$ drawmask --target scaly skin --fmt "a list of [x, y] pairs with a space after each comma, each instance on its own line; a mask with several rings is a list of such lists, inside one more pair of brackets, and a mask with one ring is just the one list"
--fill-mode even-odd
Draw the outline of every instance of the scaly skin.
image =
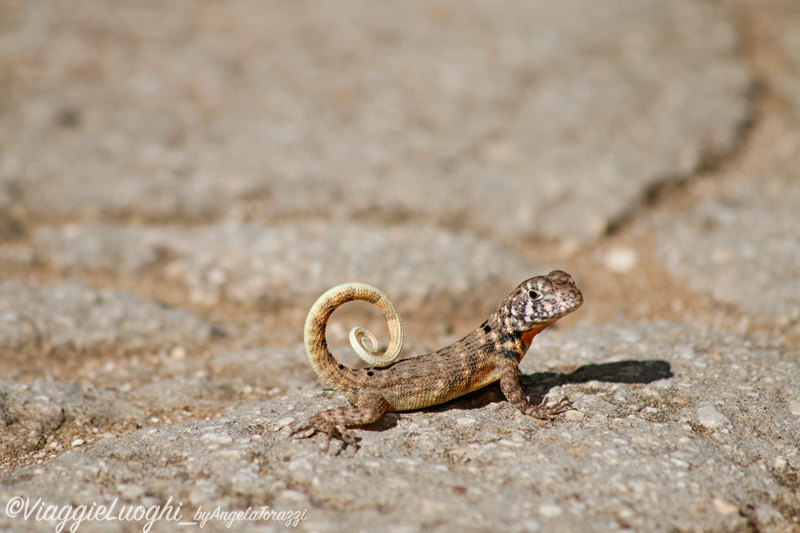
[[511, 403], [525, 414], [547, 420], [571, 408], [571, 403], [565, 398], [552, 405], [531, 405], [518, 382], [519, 364], [536, 334], [579, 307], [584, 299], [569, 273], [557, 270], [545, 276], [538, 276], [522, 282], [481, 326], [454, 344], [431, 353], [373, 368], [351, 369], [337, 362], [328, 349], [325, 335], [326, 325], [333, 311], [343, 303], [354, 300], [364, 300], [376, 304], [387, 318], [392, 339], [388, 352], [398, 352], [402, 341], [402, 325], [394, 307], [383, 292], [366, 284], [352, 283], [337, 286], [325, 293], [313, 306], [306, 320], [304, 335], [305, 349], [312, 366], [322, 381], [344, 395], [354, 405], [322, 411], [311, 417], [307, 425], [297, 429], [292, 433], [305, 432], [307, 437], [318, 431], [328, 434], [328, 444], [333, 437], [355, 446], [355, 437], [344, 428], [374, 423], [387, 411], [406, 411], [440, 404], [478, 389], [499, 380], [502, 392]]

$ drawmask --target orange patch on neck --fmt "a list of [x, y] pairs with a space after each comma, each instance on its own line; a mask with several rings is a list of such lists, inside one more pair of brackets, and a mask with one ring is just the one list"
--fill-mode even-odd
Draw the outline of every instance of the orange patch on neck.
[[548, 323], [523, 333], [520, 338], [522, 343], [524, 352], [528, 352], [527, 351], [536, 335], [548, 327], [550, 324]]

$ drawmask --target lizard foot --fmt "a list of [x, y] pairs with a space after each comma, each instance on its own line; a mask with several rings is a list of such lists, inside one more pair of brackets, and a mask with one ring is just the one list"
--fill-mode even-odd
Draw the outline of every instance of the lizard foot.
[[553, 420], [557, 415], [565, 412], [573, 408], [572, 402], [568, 398], [564, 397], [554, 404], [548, 405], [545, 404], [546, 398], [538, 405], [531, 405], [523, 412], [527, 415], [535, 417], [544, 420]]
[[318, 433], [322, 433], [327, 435], [325, 450], [326, 453], [330, 453], [330, 444], [332, 439], [336, 439], [342, 441], [342, 447], [333, 455], [339, 455], [347, 446], [352, 446], [354, 455], [358, 448], [356, 438], [351, 432], [347, 431], [344, 425], [338, 425], [326, 420], [315, 420], [313, 416], [308, 424], [296, 428], [291, 431], [290, 437], [296, 435], [302, 439], [311, 437]]

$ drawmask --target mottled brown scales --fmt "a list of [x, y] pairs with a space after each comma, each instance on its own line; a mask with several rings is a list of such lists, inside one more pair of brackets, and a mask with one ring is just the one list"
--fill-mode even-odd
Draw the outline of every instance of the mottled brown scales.
[[334, 287], [319, 298], [310, 311], [305, 324], [304, 338], [306, 351], [312, 366], [323, 382], [343, 394], [354, 405], [322, 411], [311, 417], [307, 425], [297, 429], [294, 433], [307, 431], [306, 437], [318, 431], [355, 446], [355, 438], [346, 428], [374, 423], [387, 411], [406, 411], [440, 404], [481, 388], [499, 380], [502, 392], [511, 403], [525, 414], [548, 420], [572, 406], [566, 398], [552, 405], [531, 405], [518, 382], [519, 362], [527, 351], [534, 336], [559, 319], [577, 309], [584, 301], [570, 274], [556, 269], [545, 276], [534, 277], [521, 283], [483, 324], [458, 342], [429, 354], [365, 369], [352, 369], [338, 363], [328, 349], [325, 336], [326, 324], [335, 309], [348, 301], [361, 300], [371, 302], [381, 309], [387, 319], [392, 340], [386, 352], [399, 352], [402, 341], [402, 325], [395, 309], [384, 293], [366, 284], [350, 283]]

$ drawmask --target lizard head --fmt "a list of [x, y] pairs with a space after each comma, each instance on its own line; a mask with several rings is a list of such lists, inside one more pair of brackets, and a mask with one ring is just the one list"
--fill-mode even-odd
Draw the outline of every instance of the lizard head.
[[534, 277], [522, 282], [508, 297], [498, 310], [506, 328], [521, 336], [523, 344], [527, 348], [535, 335], [562, 317], [576, 310], [583, 302], [582, 294], [576, 285], [571, 275], [561, 270], [554, 270], [547, 275]]

